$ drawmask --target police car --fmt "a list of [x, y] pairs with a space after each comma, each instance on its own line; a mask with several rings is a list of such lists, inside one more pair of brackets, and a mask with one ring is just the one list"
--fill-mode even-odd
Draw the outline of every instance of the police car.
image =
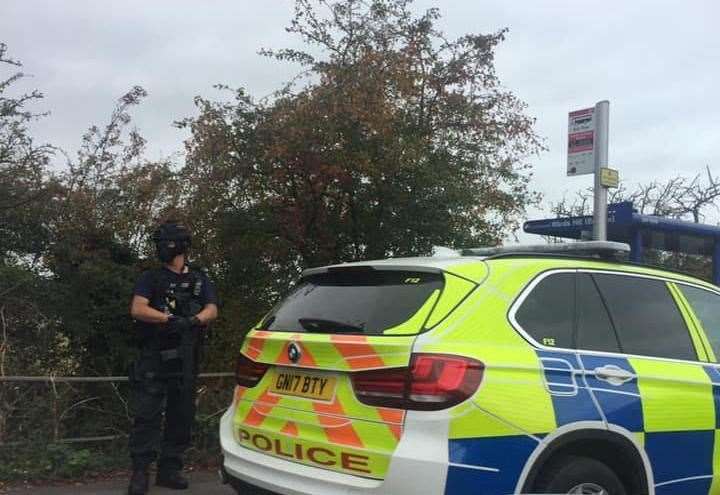
[[614, 243], [577, 243], [535, 250], [470, 250], [462, 256], [395, 259], [339, 265], [307, 270], [295, 288], [244, 339], [236, 371], [237, 384], [232, 404], [221, 420], [222, 474], [240, 494], [381, 495], [489, 495], [519, 493], [631, 494], [720, 494], [720, 326], [720, 289], [698, 279], [667, 271], [613, 261], [610, 256], [628, 247]]

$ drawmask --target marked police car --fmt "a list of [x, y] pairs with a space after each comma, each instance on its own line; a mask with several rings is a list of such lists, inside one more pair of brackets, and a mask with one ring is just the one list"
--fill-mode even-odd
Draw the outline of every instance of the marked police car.
[[[220, 425], [224, 476], [241, 494], [365, 495], [559, 493], [625, 495], [720, 494], [720, 367], [720, 288], [685, 275], [605, 259], [601, 256], [627, 247], [613, 243], [578, 243], [526, 253], [509, 250], [470, 250], [470, 256], [395, 259], [338, 265], [306, 271], [295, 289], [245, 337], [237, 365], [234, 398]], [[560, 257], [552, 250], [570, 250]]]

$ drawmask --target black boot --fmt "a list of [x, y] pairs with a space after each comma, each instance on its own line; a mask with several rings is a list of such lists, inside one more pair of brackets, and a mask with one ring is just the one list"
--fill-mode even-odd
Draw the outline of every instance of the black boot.
[[177, 470], [171, 471], [159, 470], [156, 477], [156, 485], [177, 490], [183, 490], [188, 488], [189, 484], [188, 480]]
[[149, 478], [147, 470], [143, 469], [134, 469], [131, 477], [128, 489], [128, 495], [144, 495], [147, 493], [149, 484]]

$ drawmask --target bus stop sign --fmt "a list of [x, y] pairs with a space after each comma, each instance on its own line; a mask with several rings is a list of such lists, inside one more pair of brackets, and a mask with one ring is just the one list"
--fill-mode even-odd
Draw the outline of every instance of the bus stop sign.
[[592, 174], [595, 172], [595, 107], [569, 112], [568, 129], [567, 175], [570, 176]]

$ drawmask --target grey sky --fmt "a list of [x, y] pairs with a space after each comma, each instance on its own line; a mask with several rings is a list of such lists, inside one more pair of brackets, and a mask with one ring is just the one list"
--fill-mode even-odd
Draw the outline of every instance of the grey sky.
[[[529, 113], [537, 118], [537, 131], [546, 138], [549, 151], [535, 160], [536, 188], [545, 194], [546, 202], [592, 184], [589, 176], [568, 179], [564, 177], [567, 112], [608, 98], [611, 103], [610, 161], [625, 182], [633, 183], [680, 174], [692, 175], [707, 165], [720, 173], [720, 162], [714, 151], [720, 140], [720, 101], [715, 94], [720, 78], [720, 3], [716, 0], [693, 0], [670, 2], [644, 0], [592, 2], [539, 0], [417, 0], [416, 9], [439, 5], [443, 14], [441, 25], [452, 38], [467, 32], [490, 32], [505, 26], [510, 28], [508, 39], [497, 51], [497, 69], [503, 83], [529, 104]], [[253, 95], [266, 95], [296, 73], [296, 68], [255, 55], [259, 47], [284, 47], [298, 43], [284, 31], [292, 12], [291, 0], [255, 1], [127, 1], [119, 2], [3, 0], [0, 6], [0, 40], [8, 43], [11, 55], [24, 62], [26, 72], [35, 76], [27, 83], [45, 92], [44, 108], [53, 114], [36, 125], [35, 134], [41, 139], [74, 151], [87, 125], [105, 122], [116, 98], [136, 83], [146, 88], [151, 95], [134, 114], [135, 124], [148, 139], [151, 158], [180, 150], [184, 133], [171, 127], [171, 121], [194, 113], [193, 96], [218, 96], [211, 86], [216, 83], [247, 87]]]

